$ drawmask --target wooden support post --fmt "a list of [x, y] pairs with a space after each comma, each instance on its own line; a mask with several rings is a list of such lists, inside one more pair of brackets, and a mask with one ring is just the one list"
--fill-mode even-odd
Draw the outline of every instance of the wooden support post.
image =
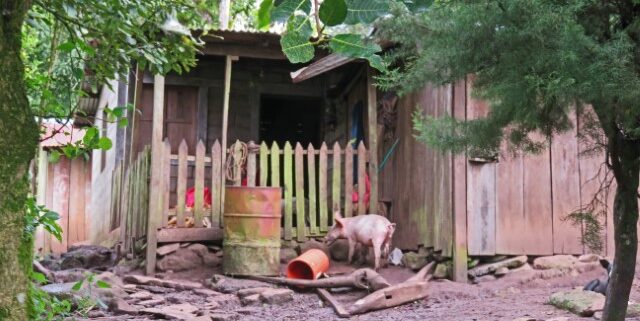
[[373, 69], [368, 66], [367, 69], [367, 95], [369, 143], [369, 173], [371, 188], [370, 192], [369, 213], [373, 213], [377, 212], [378, 200], [378, 157], [377, 153], [378, 147], [377, 120], [377, 95], [373, 77]]
[[[467, 202], [466, 196], [467, 190], [466, 182], [467, 167], [467, 161], [465, 155], [460, 154], [453, 157], [453, 166], [451, 183], [452, 189], [453, 241], [453, 281], [467, 283], [467, 273]], [[466, 120], [466, 81], [462, 80], [455, 84], [453, 90], [453, 116], [459, 120]]]
[[225, 189], [226, 183], [226, 171], [224, 170], [226, 162], [226, 156], [228, 148], [227, 143], [228, 121], [229, 104], [230, 94], [232, 64], [233, 56], [226, 56], [225, 65], [224, 85], [223, 108], [223, 116], [221, 142], [221, 166], [222, 170], [220, 172], [221, 177], [220, 200], [220, 223], [222, 227], [224, 208]]
[[[162, 139], [163, 135], [164, 101], [164, 76], [160, 75], [154, 75], [154, 89], [152, 135], [151, 144], [151, 175], [149, 195], [163, 195], [162, 183], [163, 185], [162, 161], [164, 148]], [[150, 275], [155, 272], [157, 240], [157, 229], [161, 223], [164, 200], [160, 197], [149, 197], [149, 205], [147, 227], [146, 262], [146, 274]]]

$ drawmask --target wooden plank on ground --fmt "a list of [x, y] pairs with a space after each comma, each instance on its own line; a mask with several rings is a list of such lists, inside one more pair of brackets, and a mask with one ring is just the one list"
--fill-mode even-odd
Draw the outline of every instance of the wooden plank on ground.
[[[163, 189], [163, 195], [164, 201], [163, 208], [164, 206], [162, 221], [162, 226], [166, 228], [168, 221], [168, 215], [170, 207], [170, 197], [171, 175], [171, 159], [170, 161], [171, 153], [171, 146], [168, 138], [165, 138], [163, 147], [164, 152], [163, 165], [164, 180]], [[177, 198], [180, 198], [180, 195], [177, 195]]]
[[291, 144], [288, 142], [286, 142], [284, 148], [284, 200], [285, 204], [284, 223], [284, 240], [291, 240], [292, 235], [292, 222], [293, 208], [292, 204], [293, 192], [294, 187], [293, 184], [293, 154]]
[[303, 149], [300, 143], [296, 143], [295, 150], [295, 186], [296, 208], [296, 231], [297, 229], [296, 237], [299, 242], [303, 242], [306, 241], [305, 202], [304, 183], [304, 162]]
[[318, 235], [319, 233], [317, 222], [317, 206], [316, 181], [316, 177], [315, 150], [312, 144], [310, 143], [307, 149], [307, 168], [309, 203], [309, 209], [308, 209], [310, 225], [309, 227], [309, 231], [311, 235]]
[[[454, 281], [458, 282], [467, 283], [468, 279], [467, 272], [467, 260], [468, 256], [467, 249], [467, 212], [466, 177], [467, 165], [466, 156], [462, 154], [458, 154], [453, 157], [453, 172], [452, 180], [453, 202], [452, 206], [453, 218], [453, 271], [452, 276]], [[453, 116], [459, 120], [466, 120], [466, 81], [462, 80], [455, 84], [453, 94]]]
[[[340, 172], [341, 164], [341, 149], [339, 144], [335, 141], [333, 148], [333, 165], [332, 172], [333, 170], [332, 187], [332, 210], [331, 214], [335, 211], [341, 209], [341, 195], [340, 191], [341, 175], [341, 170]], [[333, 215], [331, 215], [330, 220], [334, 220]], [[348, 201], [347, 197], [344, 201]]]
[[328, 231], [328, 205], [327, 174], [327, 164], [328, 160], [327, 155], [327, 145], [323, 142], [320, 149], [319, 160], [319, 191], [318, 195], [319, 201], [319, 209], [320, 227], [320, 231], [324, 233]]
[[188, 153], [188, 147], [186, 141], [183, 139], [179, 145], [178, 156], [179, 157], [178, 164], [177, 192], [177, 200], [176, 213], [177, 227], [183, 227], [185, 218], [185, 201], [187, 186], [188, 167], [186, 158]]
[[495, 211], [496, 207], [495, 175], [496, 171], [496, 163], [472, 164], [471, 162], [467, 167], [467, 225], [468, 249], [469, 255], [496, 255], [495, 247], [496, 215]]
[[[529, 255], [549, 255], [553, 254], [553, 224], [552, 209], [550, 151], [547, 149], [538, 155], [528, 155], [523, 159], [524, 181], [523, 187], [524, 195], [524, 209], [525, 225], [528, 230], [536, 232], [534, 233], [521, 233], [525, 246], [524, 251]], [[540, 135], [535, 135], [534, 139], [539, 141], [543, 139]]]
[[211, 216], [212, 226], [222, 226], [221, 215], [221, 190], [222, 186], [221, 179], [222, 176], [221, 171], [221, 158], [222, 160], [221, 151], [222, 153], [220, 144], [218, 140], [216, 140], [213, 145], [211, 151], [212, 155], [211, 180], [212, 213]]
[[[367, 174], [366, 167], [366, 163], [367, 151], [365, 146], [363, 142], [361, 141], [358, 146], [358, 197], [358, 215], [362, 215], [367, 213], [367, 204], [365, 203], [366, 185], [365, 179]], [[345, 203], [349, 201], [349, 197], [348, 194], [345, 198]]]
[[352, 197], [354, 184], [353, 183], [353, 159], [354, 153], [353, 149], [352, 144], [348, 143], [345, 148], [345, 175], [344, 173], [345, 181], [345, 194], [344, 215], [347, 217], [351, 217], [353, 214], [353, 204]]
[[[554, 254], [583, 254], [583, 249], [581, 239], [582, 229], [581, 225], [574, 225], [571, 221], [566, 220], [566, 216], [580, 208], [580, 175], [579, 170], [577, 126], [562, 134], [556, 135], [552, 138], [550, 157], [551, 157], [552, 196], [553, 234], [553, 244]], [[571, 113], [572, 123], [576, 126], [575, 115]]]
[[518, 255], [524, 254], [524, 243], [521, 236], [526, 230], [523, 211], [524, 211], [523, 199], [524, 195], [523, 186], [523, 155], [510, 153], [507, 149], [507, 144], [505, 143], [501, 146], [500, 159], [496, 171], [496, 195], [497, 199], [496, 218], [496, 250], [497, 254]]
[[250, 141], [248, 145], [247, 174], [247, 185], [250, 187], [255, 187], [256, 185], [256, 165], [257, 167], [256, 160], [257, 156], [255, 152], [252, 152], [254, 151], [256, 146], [254, 142]]
[[162, 229], [158, 231], [158, 243], [192, 242], [201, 241], [221, 241], [223, 238], [223, 230], [217, 227], [211, 228], [196, 227], [192, 228], [172, 228]]
[[203, 217], [205, 216], [204, 199], [204, 183], [205, 179], [204, 174], [204, 164], [205, 146], [203, 142], [199, 141], [196, 147], [196, 156], [195, 175], [194, 179], [195, 183], [195, 198], [194, 207], [193, 211], [194, 213], [195, 227], [203, 227]]
[[260, 178], [259, 183], [261, 187], [266, 187], [267, 185], [268, 173], [269, 173], [268, 168], [268, 155], [269, 153], [267, 145], [264, 141], [260, 144], [259, 173]]

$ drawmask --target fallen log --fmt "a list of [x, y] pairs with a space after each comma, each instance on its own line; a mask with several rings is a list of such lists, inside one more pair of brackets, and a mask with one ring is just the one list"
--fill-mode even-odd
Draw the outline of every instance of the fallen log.
[[347, 312], [352, 315], [365, 313], [371, 311], [389, 308], [397, 306], [427, 297], [428, 281], [431, 277], [429, 276], [423, 281], [406, 281], [402, 283], [376, 291], [355, 302], [351, 307], [347, 308]]
[[260, 276], [245, 276], [249, 279], [281, 285], [294, 286], [310, 288], [326, 288], [353, 287], [367, 290], [376, 291], [390, 286], [390, 283], [383, 277], [372, 269], [366, 268], [362, 268], [354, 271], [348, 275], [335, 276], [316, 280], [307, 280]]
[[317, 291], [319, 296], [332, 306], [334, 310], [339, 317], [349, 317], [350, 313], [337, 301], [333, 295], [326, 290], [321, 288], [320, 287]]

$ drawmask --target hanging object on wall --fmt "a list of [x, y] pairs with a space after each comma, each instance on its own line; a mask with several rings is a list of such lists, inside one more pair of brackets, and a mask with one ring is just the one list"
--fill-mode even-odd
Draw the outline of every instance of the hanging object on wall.
[[379, 101], [378, 106], [378, 125], [380, 125], [382, 133], [378, 133], [383, 137], [384, 141], [392, 141], [395, 137], [395, 130], [397, 122], [397, 111], [396, 104], [397, 106], [398, 97], [395, 92], [385, 92]]

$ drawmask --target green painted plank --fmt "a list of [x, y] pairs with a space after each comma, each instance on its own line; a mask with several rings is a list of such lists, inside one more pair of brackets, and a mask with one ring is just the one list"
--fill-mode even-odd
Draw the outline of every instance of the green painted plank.
[[250, 187], [255, 187], [256, 185], [256, 165], [257, 167], [256, 160], [257, 156], [255, 152], [254, 151], [256, 146], [254, 142], [250, 141], [248, 145], [247, 174], [247, 185]]
[[353, 149], [352, 144], [347, 144], [345, 151], [345, 206], [344, 204], [345, 211], [344, 215], [347, 217], [351, 217], [353, 213], [353, 204], [351, 196], [353, 192]]
[[280, 150], [278, 145], [275, 141], [271, 148], [271, 186], [274, 187], [280, 187]]
[[299, 242], [303, 242], [306, 241], [306, 235], [305, 204], [304, 181], [304, 160], [303, 149], [300, 143], [297, 143], [295, 149], [295, 185], [296, 207], [296, 226], [297, 232], [296, 237]]
[[[337, 141], [333, 147], [333, 163], [332, 196], [332, 212], [341, 209], [341, 188], [340, 190], [341, 182], [341, 150], [340, 146]], [[331, 215], [331, 220], [333, 220], [333, 215]]]
[[260, 146], [259, 167], [259, 172], [260, 178], [259, 182], [260, 186], [265, 187], [267, 186], [268, 172], [268, 157], [269, 151], [267, 146], [265, 142], [262, 142]]
[[328, 207], [327, 175], [327, 145], [323, 142], [320, 149], [319, 164], [319, 171], [318, 175], [319, 185], [319, 191], [318, 196], [319, 202], [320, 232], [328, 232], [328, 212], [327, 205]]
[[315, 154], [315, 150], [312, 144], [309, 144], [307, 151], [307, 168], [308, 172], [307, 174], [308, 180], [309, 218], [310, 223], [309, 229], [311, 235], [318, 235], [319, 233], [317, 222], [316, 194], [316, 175]]
[[284, 193], [285, 197], [284, 199], [285, 203], [284, 232], [284, 240], [291, 240], [292, 235], [292, 216], [293, 178], [293, 156], [291, 144], [287, 141], [284, 147]]

